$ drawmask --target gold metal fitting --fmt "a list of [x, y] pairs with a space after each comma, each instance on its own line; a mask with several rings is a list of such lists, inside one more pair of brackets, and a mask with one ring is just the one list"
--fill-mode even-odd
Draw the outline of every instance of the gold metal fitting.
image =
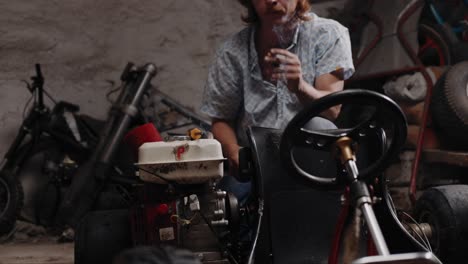
[[191, 128], [193, 129], [189, 129], [187, 133], [189, 137], [193, 140], [197, 140], [201, 138], [203, 136], [203, 132], [198, 128]]
[[342, 137], [336, 141], [335, 144], [340, 151], [339, 156], [340, 154], [340, 159], [343, 164], [347, 161], [350, 160], [355, 160], [355, 157], [354, 152], [352, 148], [352, 144], [353, 142], [351, 138], [347, 137]]

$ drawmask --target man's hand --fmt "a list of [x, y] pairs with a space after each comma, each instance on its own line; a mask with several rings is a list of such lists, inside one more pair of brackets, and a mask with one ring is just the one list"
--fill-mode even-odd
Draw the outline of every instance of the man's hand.
[[301, 63], [297, 55], [284, 49], [271, 49], [265, 58], [265, 61], [273, 64], [274, 66], [273, 72], [271, 78], [274, 80], [283, 80], [287, 82], [287, 86], [290, 91], [294, 93], [304, 93], [306, 87], [305, 82], [302, 77], [302, 70]]
[[233, 176], [237, 178], [239, 173], [239, 151], [240, 147], [236, 144], [229, 144], [227, 145], [223, 145], [224, 154], [227, 159], [228, 159], [229, 165], [229, 175]]
[[[271, 77], [274, 80], [283, 80], [287, 82], [288, 89], [295, 94], [301, 103], [307, 104], [322, 97], [331, 93], [343, 90], [344, 85], [343, 74], [343, 70], [339, 68], [335, 71], [317, 76], [315, 78], [315, 84], [309, 84], [302, 76], [302, 70], [301, 63], [297, 55], [286, 50], [282, 49], [271, 49], [269, 53], [265, 57], [265, 61], [271, 63], [274, 67], [273, 73]], [[340, 113], [340, 106], [330, 108], [324, 115], [333, 120]]]
[[221, 144], [224, 157], [228, 158], [229, 166], [229, 174], [236, 177], [238, 176], [239, 160], [239, 150], [240, 148], [237, 141], [234, 129], [232, 123], [226, 120], [218, 119], [214, 119], [212, 125], [212, 131], [214, 138], [218, 140]]

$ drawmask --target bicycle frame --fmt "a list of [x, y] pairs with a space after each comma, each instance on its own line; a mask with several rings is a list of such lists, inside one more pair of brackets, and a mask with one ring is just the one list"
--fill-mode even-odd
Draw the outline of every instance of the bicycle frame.
[[110, 172], [119, 145], [128, 129], [139, 113], [138, 107], [147, 89], [152, 78], [156, 73], [156, 68], [153, 64], [149, 64], [137, 69], [132, 69], [134, 64], [128, 64], [121, 78], [124, 82], [124, 87], [117, 100], [112, 106], [104, 129], [100, 136], [98, 144], [87, 161], [78, 169], [71, 186], [59, 208], [58, 217], [58, 225], [66, 225], [75, 226], [84, 215], [91, 209], [100, 190], [108, 181], [110, 176]]
[[[441, 14], [440, 10], [437, 9], [433, 0], [428, 0], [426, 1], [435, 20], [439, 25], [443, 25], [449, 21], [448, 19], [444, 19]], [[450, 29], [455, 33], [461, 33], [467, 28], [465, 28], [461, 26], [451, 26], [450, 24]], [[461, 3], [466, 7], [468, 7], [468, 0], [460, 0]], [[462, 9], [458, 9], [457, 12], [461, 12], [465, 10]]]
[[[36, 75], [31, 78], [33, 81], [31, 85], [28, 84], [28, 88], [33, 95], [34, 99], [33, 106], [21, 124], [19, 131], [5, 155], [0, 170], [9, 169], [15, 171], [22, 165], [35, 146], [40, 142], [40, 138], [47, 132], [49, 138], [59, 139], [62, 143], [79, 151], [83, 151], [87, 149], [68, 136], [49, 128], [48, 123], [50, 118], [53, 114], [50, 110], [44, 103], [44, 88], [43, 90], [44, 80], [42, 74], [40, 65], [36, 63], [35, 67], [36, 71]], [[60, 103], [72, 105], [64, 102]], [[30, 136], [28, 140], [26, 139]]]

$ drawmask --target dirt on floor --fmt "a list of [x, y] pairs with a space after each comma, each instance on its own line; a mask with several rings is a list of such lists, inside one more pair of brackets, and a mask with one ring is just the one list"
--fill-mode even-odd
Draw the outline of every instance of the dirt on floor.
[[25, 222], [18, 221], [15, 229], [11, 234], [1, 237], [0, 238], [0, 264], [69, 264], [74, 263], [74, 244], [71, 242], [65, 242], [61, 241], [60, 237], [47, 230], [42, 227], [33, 225]]

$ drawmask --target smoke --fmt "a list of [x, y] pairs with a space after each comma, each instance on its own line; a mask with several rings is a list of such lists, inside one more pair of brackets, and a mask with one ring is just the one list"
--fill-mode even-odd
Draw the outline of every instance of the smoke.
[[279, 24], [275, 24], [272, 29], [276, 36], [278, 41], [279, 48], [285, 49], [289, 46], [292, 39], [292, 37], [294, 33], [294, 29], [297, 25], [297, 19], [296, 12], [290, 16], [285, 16], [282, 18], [283, 22]]
[[287, 34], [286, 30], [286, 26], [283, 24], [279, 24], [281, 25], [274, 25], [273, 27], [273, 31], [275, 34], [277, 38], [279, 46], [279, 48], [283, 48], [283, 49], [287, 48], [288, 44], [289, 44], [286, 36]]
[[[276, 35], [278, 46], [278, 48], [283, 49], [287, 49], [291, 44], [295, 31], [297, 24], [298, 26], [296, 12], [291, 16], [285, 16], [281, 19], [283, 19], [283, 23], [275, 24], [272, 29], [273, 33]], [[287, 84], [287, 79], [285, 73], [282, 73], [278, 81]], [[282, 70], [285, 66], [285, 65], [281, 63], [277, 67]], [[284, 57], [284, 55], [276, 54], [276, 58]]]

